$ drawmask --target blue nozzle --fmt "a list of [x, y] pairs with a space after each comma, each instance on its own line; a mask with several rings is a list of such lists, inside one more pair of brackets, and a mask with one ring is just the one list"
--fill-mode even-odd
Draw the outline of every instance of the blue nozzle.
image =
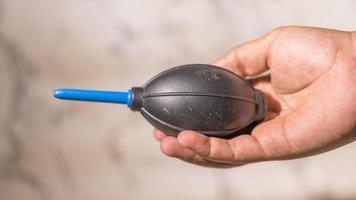
[[130, 108], [132, 103], [131, 94], [131, 89], [127, 92], [105, 91], [92, 90], [70, 89], [64, 89], [60, 88], [62, 89], [55, 89], [54, 92], [54, 97], [61, 99], [71, 100], [88, 101], [101, 102], [114, 103], [127, 104]]

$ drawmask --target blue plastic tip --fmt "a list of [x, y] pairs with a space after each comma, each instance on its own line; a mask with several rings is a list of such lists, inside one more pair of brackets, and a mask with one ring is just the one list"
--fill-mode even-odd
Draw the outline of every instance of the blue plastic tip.
[[131, 96], [131, 89], [127, 92], [105, 91], [92, 90], [70, 89], [66, 89], [60, 88], [62, 89], [55, 89], [54, 92], [54, 97], [60, 99], [71, 100], [86, 101], [101, 102], [112, 103], [127, 104], [130, 108], [132, 103]]

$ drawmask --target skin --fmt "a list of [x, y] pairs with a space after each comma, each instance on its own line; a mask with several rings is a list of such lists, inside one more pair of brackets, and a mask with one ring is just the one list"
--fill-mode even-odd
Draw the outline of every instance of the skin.
[[231, 167], [261, 161], [294, 159], [322, 153], [339, 147], [352, 142], [356, 140], [356, 32], [348, 32], [326, 29], [307, 27], [280, 27], [262, 37], [232, 49], [224, 56], [213, 63], [214, 65], [225, 68], [243, 77], [250, 76], [255, 76], [269, 70], [271, 75], [251, 80], [253, 86], [266, 94], [268, 101], [268, 113], [265, 121], [257, 126], [250, 135], [242, 135], [228, 140], [205, 136], [193, 131], [183, 131], [176, 137], [168, 136], [158, 130], [153, 133], [155, 137], [160, 143], [161, 151], [171, 157], [175, 157], [187, 162], [203, 166], [214, 167]]

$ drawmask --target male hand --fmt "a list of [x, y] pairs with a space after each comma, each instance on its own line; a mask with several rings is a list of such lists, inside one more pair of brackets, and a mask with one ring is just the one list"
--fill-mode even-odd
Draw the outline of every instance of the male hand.
[[213, 64], [227, 69], [243, 77], [250, 76], [255, 76], [269, 70], [270, 76], [256, 79], [251, 81], [252, 85], [265, 93], [268, 101], [268, 113], [265, 121], [254, 128], [250, 135], [242, 135], [228, 140], [205, 136], [193, 131], [183, 131], [176, 137], [167, 136], [158, 130], [154, 132], [155, 138], [161, 142], [161, 151], [168, 156], [175, 157], [188, 162], [204, 166], [221, 167], [230, 167], [258, 161], [291, 159], [308, 156], [331, 150], [356, 140], [356, 33], [316, 28], [300, 27], [281, 27], [258, 39], [235, 48]]

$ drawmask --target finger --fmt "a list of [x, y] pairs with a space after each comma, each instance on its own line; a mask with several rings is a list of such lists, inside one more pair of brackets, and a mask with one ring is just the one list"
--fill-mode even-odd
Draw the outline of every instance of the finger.
[[195, 153], [186, 148], [185, 148], [178, 143], [176, 138], [172, 136], [168, 136], [164, 138], [163, 138], [160, 144], [161, 151], [166, 155], [172, 157], [189, 158], [194, 156]]
[[162, 152], [166, 155], [172, 157], [178, 158], [186, 162], [208, 167], [214, 167], [223, 168], [232, 167], [233, 165], [224, 164], [216, 163], [210, 161], [203, 158], [191, 150], [182, 146], [178, 143], [177, 138], [170, 136], [168, 136], [163, 139], [162, 139], [160, 147]]
[[275, 30], [264, 36], [258, 39], [254, 40], [232, 49], [225, 55], [219, 59], [212, 63], [218, 66], [223, 67], [243, 77], [250, 76], [255, 76], [267, 70], [268, 68], [268, 62], [269, 48], [277, 34], [279, 30]]
[[241, 164], [260, 161], [265, 159], [265, 155], [263, 150], [261, 146], [258, 142], [253, 136], [249, 135], [242, 135], [230, 140], [228, 140], [212, 137], [208, 137], [193, 131], [185, 131], [178, 135], [178, 140], [181, 145], [191, 150], [202, 157], [211, 161], [229, 163]]
[[[263, 160], [267, 160], [286, 159], [293, 158], [294, 154], [295, 154], [294, 149], [290, 142], [289, 138], [286, 132], [284, 122], [286, 117], [282, 116], [279, 116], [269, 121], [267, 121], [255, 127], [251, 134], [251, 135], [256, 141], [263, 151], [264, 155]], [[235, 141], [237, 145], [240, 141]]]
[[235, 158], [234, 157], [229, 144], [228, 145], [228, 140], [220, 139], [206, 136], [193, 131], [184, 131], [178, 135], [178, 141], [181, 145], [190, 149], [199, 155], [205, 157], [205, 158], [223, 160], [232, 160]]
[[158, 129], [154, 129], [154, 136], [157, 141], [161, 141], [163, 138], [167, 137], [167, 135], [159, 130]]

